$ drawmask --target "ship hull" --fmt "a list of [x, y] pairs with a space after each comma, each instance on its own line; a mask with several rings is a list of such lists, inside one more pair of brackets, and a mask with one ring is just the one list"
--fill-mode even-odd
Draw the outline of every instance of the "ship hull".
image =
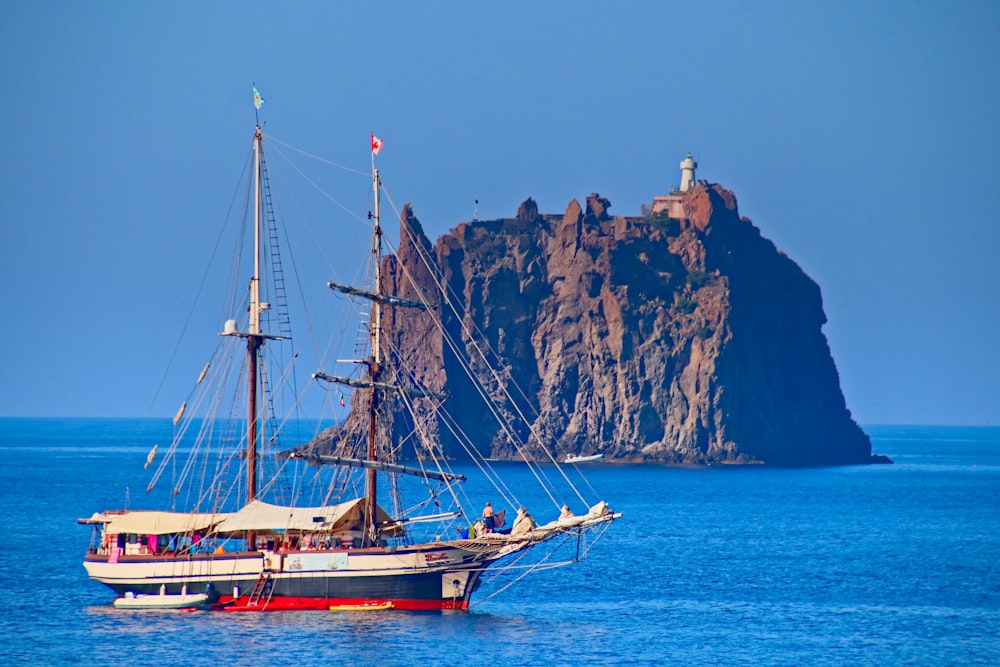
[[256, 611], [290, 609], [328, 609], [332, 606], [392, 603], [394, 608], [416, 610], [467, 609], [483, 570], [501, 555], [495, 550], [478, 552], [456, 547], [440, 547], [435, 549], [381, 550], [274, 553], [210, 554], [191, 556], [128, 556], [113, 562], [105, 555], [89, 554], [83, 563], [90, 577], [104, 584], [120, 595], [158, 593], [164, 586], [167, 593], [214, 591], [220, 595], [217, 607], [238, 611]]

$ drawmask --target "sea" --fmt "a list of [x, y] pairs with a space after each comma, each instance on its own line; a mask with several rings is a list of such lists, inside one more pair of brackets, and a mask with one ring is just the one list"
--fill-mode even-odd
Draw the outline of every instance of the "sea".
[[[487, 582], [468, 612], [284, 612], [260, 614], [132, 612], [114, 610], [110, 591], [88, 579], [81, 564], [92, 532], [75, 521], [104, 508], [121, 506], [128, 492], [137, 504], [148, 475], [142, 468], [150, 444], [141, 422], [130, 420], [16, 419], [0, 419], [0, 497], [7, 527], [0, 553], [0, 663], [22, 665], [510, 665], [1000, 665], [1000, 427], [866, 426], [876, 452], [890, 456], [895, 464], [813, 468], [733, 467], [678, 468], [653, 465], [592, 464], [583, 469], [590, 487], [622, 515], [578, 563], [529, 574], [509, 588]], [[524, 466], [504, 464], [501, 471], [512, 488], [531, 475]], [[469, 495], [489, 494], [474, 486]]]

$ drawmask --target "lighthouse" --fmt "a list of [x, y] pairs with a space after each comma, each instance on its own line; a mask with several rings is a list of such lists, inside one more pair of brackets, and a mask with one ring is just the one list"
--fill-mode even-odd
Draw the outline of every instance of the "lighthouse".
[[652, 207], [643, 203], [642, 209], [643, 215], [666, 213], [669, 218], [684, 219], [687, 215], [684, 203], [686, 193], [694, 189], [696, 185], [695, 172], [698, 165], [689, 152], [680, 163], [681, 179], [679, 187], [670, 190], [668, 195], [654, 196]]
[[684, 192], [688, 191], [695, 183], [695, 170], [697, 167], [697, 162], [693, 161], [690, 151], [684, 160], [680, 162], [681, 176], [679, 191]]

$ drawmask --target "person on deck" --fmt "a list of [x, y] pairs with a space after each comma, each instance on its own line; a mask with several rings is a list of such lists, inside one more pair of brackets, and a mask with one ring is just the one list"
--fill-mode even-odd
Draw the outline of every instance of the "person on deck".
[[495, 525], [493, 509], [490, 502], [486, 502], [482, 515], [484, 527], [486, 533], [493, 533]]

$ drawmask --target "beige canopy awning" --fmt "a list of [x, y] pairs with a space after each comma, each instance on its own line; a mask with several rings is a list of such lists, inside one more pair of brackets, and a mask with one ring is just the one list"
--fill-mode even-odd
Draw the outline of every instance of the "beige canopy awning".
[[106, 532], [110, 534], [116, 534], [129, 533], [162, 535], [167, 534], [203, 531], [232, 515], [224, 513], [181, 513], [157, 511], [133, 511], [113, 518], [107, 523]]
[[[254, 500], [219, 524], [215, 530], [220, 533], [234, 533], [251, 530], [256, 531], [300, 530], [305, 531], [323, 531], [360, 529], [363, 515], [363, 499], [359, 498], [336, 505], [315, 507], [293, 507], [273, 505], [259, 500]], [[377, 510], [377, 517], [379, 522], [391, 521], [388, 515], [380, 506]]]

